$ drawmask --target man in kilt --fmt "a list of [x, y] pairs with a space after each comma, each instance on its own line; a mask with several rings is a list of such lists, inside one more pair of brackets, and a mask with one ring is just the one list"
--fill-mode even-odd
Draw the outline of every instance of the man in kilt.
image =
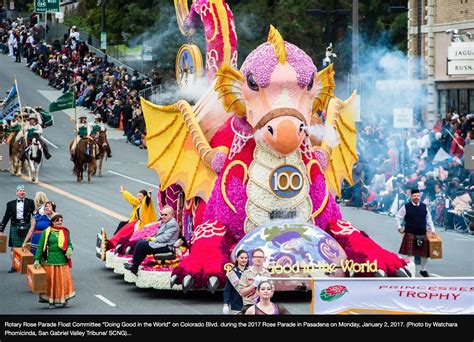
[[[24, 185], [18, 185], [16, 192], [17, 199], [14, 200], [7, 203], [7, 208], [0, 226], [0, 232], [4, 231], [9, 220], [10, 222], [9, 243], [9, 247], [21, 247], [23, 243], [31, 224], [31, 218], [35, 208], [34, 202], [32, 199], [26, 198], [26, 193]], [[8, 273], [12, 273], [16, 270], [12, 267]]]
[[[429, 251], [428, 240], [426, 235], [428, 229], [430, 234], [434, 234], [435, 230], [431, 215], [425, 204], [420, 202], [420, 191], [414, 188], [411, 192], [411, 201], [402, 206], [395, 217], [399, 233], [404, 234], [399, 253], [408, 256], [412, 259], [414, 256], [417, 272], [420, 268], [420, 274], [424, 277], [430, 276], [426, 270], [426, 266], [429, 256]], [[403, 219], [405, 222], [405, 226], [403, 229], [402, 225]]]

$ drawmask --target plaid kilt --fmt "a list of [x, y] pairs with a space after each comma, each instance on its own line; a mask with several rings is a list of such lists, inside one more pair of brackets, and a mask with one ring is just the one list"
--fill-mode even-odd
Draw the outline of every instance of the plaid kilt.
[[17, 225], [12, 223], [10, 224], [9, 243], [9, 247], [21, 247], [24, 241], [29, 229], [30, 225], [30, 223], [25, 224], [25, 228], [24, 230], [20, 230], [20, 225]]
[[403, 238], [399, 252], [401, 254], [411, 256], [416, 256], [429, 258], [429, 249], [428, 240], [426, 235], [421, 235], [423, 239], [423, 245], [420, 247], [417, 246], [416, 241], [416, 235], [408, 233], [405, 233]]

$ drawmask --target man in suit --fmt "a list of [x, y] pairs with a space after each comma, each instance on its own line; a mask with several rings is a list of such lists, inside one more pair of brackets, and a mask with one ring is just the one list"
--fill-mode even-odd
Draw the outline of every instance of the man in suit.
[[125, 264], [124, 267], [132, 272], [132, 273], [137, 274], [139, 266], [148, 254], [164, 253], [172, 251], [173, 246], [179, 238], [179, 227], [174, 215], [174, 210], [169, 206], [164, 206], [161, 215], [161, 223], [157, 231], [154, 236], [145, 239], [138, 242], [134, 251], [132, 264]]
[[[35, 209], [34, 201], [32, 199], [26, 198], [26, 191], [24, 185], [18, 185], [16, 191], [17, 199], [7, 203], [7, 208], [0, 226], [0, 232], [4, 231], [9, 220], [10, 222], [9, 247], [21, 247], [29, 229], [32, 215]], [[12, 267], [8, 273], [12, 273], [16, 270]]]

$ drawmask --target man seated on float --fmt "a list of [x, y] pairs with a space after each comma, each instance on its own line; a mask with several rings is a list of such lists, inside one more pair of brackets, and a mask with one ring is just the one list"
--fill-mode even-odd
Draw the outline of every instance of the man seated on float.
[[[38, 118], [35, 114], [31, 114], [28, 118], [28, 121], [25, 126], [25, 133], [26, 131], [28, 145], [30, 145], [33, 139], [33, 138], [37, 138], [38, 142], [40, 143], [46, 159], [50, 159], [51, 157], [49, 150], [46, 143], [42, 139], [43, 130], [41, 126], [38, 122]], [[19, 135], [24, 133], [20, 131]], [[22, 158], [24, 159], [26, 156], [25, 154]]]
[[71, 155], [71, 161], [74, 161], [75, 151], [77, 145], [81, 139], [85, 139], [90, 138], [90, 135], [91, 129], [87, 121], [87, 117], [84, 115], [79, 117], [75, 130], [76, 136], [73, 141], [71, 145], [70, 151]]
[[147, 224], [157, 221], [156, 214], [153, 201], [151, 197], [152, 189], [147, 192], [146, 190], [140, 190], [135, 198], [129, 191], [128, 193], [122, 185], [119, 190], [122, 195], [133, 207], [129, 220], [120, 222], [114, 235], [109, 241], [108, 239], [107, 249], [114, 249], [119, 243], [119, 241], [128, 241], [134, 232], [142, 229]]
[[105, 147], [108, 159], [112, 157], [111, 151], [107, 138], [106, 132], [107, 128], [105, 126], [102, 122], [102, 117], [100, 114], [96, 114], [94, 118], [94, 122], [91, 126], [91, 136], [97, 141], [98, 141], [99, 133], [102, 131], [105, 137]]
[[164, 206], [161, 215], [161, 223], [157, 231], [153, 237], [149, 237], [139, 241], [136, 246], [135, 250], [133, 254], [132, 264], [125, 264], [124, 268], [131, 271], [132, 273], [136, 274], [140, 265], [147, 255], [152, 254], [173, 252], [173, 246], [179, 238], [179, 233], [180, 233], [178, 224], [174, 216], [174, 210], [169, 206]]

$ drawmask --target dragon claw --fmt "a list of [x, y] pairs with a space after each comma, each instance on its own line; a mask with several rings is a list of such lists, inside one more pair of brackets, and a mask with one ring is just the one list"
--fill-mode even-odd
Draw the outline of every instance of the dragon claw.
[[395, 276], [398, 277], [409, 277], [409, 276], [404, 268], [398, 268], [395, 272]]
[[178, 278], [176, 274], [175, 274], [171, 276], [170, 281], [170, 285], [171, 289], [176, 283], [177, 285], [177, 280]]
[[184, 293], [185, 293], [191, 289], [193, 289], [192, 288], [194, 284], [194, 278], [190, 275], [186, 275], [183, 280], [183, 289]]
[[217, 277], [213, 276], [212, 276], [208, 279], [207, 286], [208, 284], [208, 288], [212, 295], [213, 294], [214, 294], [217, 289], [219, 285], [219, 280]]
[[115, 249], [114, 254], [119, 254], [120, 249], [122, 246], [122, 244], [117, 244]]
[[374, 275], [376, 276], [374, 277], [386, 277], [386, 275], [385, 271], [384, 271], [381, 269], [380, 269], [376, 271]]

